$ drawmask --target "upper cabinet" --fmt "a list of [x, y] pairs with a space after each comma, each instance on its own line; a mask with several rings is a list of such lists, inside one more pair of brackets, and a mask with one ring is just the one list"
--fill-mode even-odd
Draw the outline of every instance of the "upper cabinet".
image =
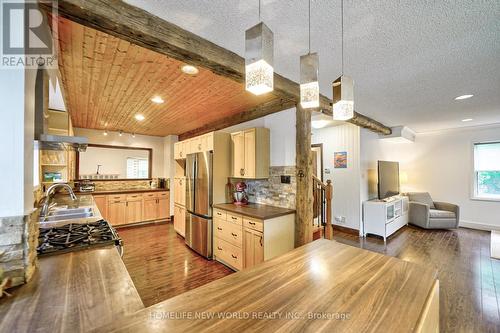
[[250, 179], [269, 178], [270, 157], [270, 133], [268, 128], [253, 128], [234, 133], [231, 134], [232, 160], [232, 177], [237, 178], [248, 178]]
[[179, 160], [185, 159], [188, 154], [209, 151], [214, 150], [214, 132], [210, 132], [212, 133], [205, 134], [191, 139], [178, 142], [174, 144], [174, 159]]

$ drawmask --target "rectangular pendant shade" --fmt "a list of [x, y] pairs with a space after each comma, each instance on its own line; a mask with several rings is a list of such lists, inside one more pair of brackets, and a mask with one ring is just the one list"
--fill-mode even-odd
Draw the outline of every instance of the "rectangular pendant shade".
[[246, 90], [256, 95], [260, 95], [272, 91], [274, 87], [273, 77], [274, 73], [273, 64], [273, 32], [262, 22], [259, 23], [245, 32], [245, 68]]
[[342, 76], [333, 82], [333, 116], [334, 120], [348, 120], [354, 117], [354, 83], [352, 78], [346, 76]]
[[319, 107], [319, 84], [318, 80], [319, 72], [319, 58], [317, 53], [313, 53], [311, 54], [307, 54], [300, 57], [300, 94], [301, 106], [304, 108], [315, 108]]

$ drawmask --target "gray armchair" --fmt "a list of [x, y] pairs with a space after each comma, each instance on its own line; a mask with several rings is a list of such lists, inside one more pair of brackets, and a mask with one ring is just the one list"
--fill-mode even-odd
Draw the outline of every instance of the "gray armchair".
[[458, 228], [459, 223], [460, 211], [459, 206], [453, 204], [442, 202], [437, 202], [433, 201], [429, 193], [425, 192], [412, 192], [406, 194], [409, 198], [409, 223], [413, 224], [426, 229], [449, 229]]

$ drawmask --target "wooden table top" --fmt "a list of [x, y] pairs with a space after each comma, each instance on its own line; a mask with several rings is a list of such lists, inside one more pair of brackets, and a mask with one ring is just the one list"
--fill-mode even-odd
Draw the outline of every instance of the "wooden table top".
[[32, 280], [27, 284], [9, 291], [13, 296], [0, 298], [0, 332], [87, 332], [101, 326], [120, 320], [125, 316], [144, 308], [143, 304], [121, 258], [113, 245], [112, 247], [84, 250], [39, 258], [39, 268]]
[[243, 206], [234, 205], [233, 203], [227, 203], [223, 204], [216, 204], [212, 206], [216, 208], [251, 217], [263, 220], [270, 219], [278, 217], [295, 213], [295, 210], [291, 209], [285, 208], [262, 204], [253, 203]]
[[426, 301], [436, 280], [436, 271], [404, 261], [331, 241], [321, 239], [250, 269], [241, 271], [145, 309], [97, 330], [99, 332], [203, 332], [207, 331], [228, 332], [256, 331], [269, 332], [297, 332], [302, 331], [323, 332], [412, 332], [416, 327]]

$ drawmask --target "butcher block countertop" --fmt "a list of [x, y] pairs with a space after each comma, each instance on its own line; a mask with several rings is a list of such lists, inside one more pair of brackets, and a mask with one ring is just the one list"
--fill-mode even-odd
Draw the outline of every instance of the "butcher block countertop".
[[[437, 286], [436, 271], [394, 258], [331, 241], [321, 239], [294, 250], [284, 255], [265, 262], [251, 269], [241, 271], [145, 309], [98, 329], [98, 332], [240, 332], [246, 331], [269, 332], [400, 332], [429, 331], [420, 327], [423, 318], [428, 318], [428, 309]], [[440, 318], [434, 306], [432, 313], [434, 322]]]
[[84, 250], [39, 258], [39, 268], [32, 279], [28, 284], [9, 290], [13, 297], [4, 297], [0, 299], [0, 332], [86, 332], [113, 322], [120, 322], [123, 317], [145, 308], [138, 293], [115, 246], [103, 248]]
[[246, 216], [258, 219], [265, 220], [274, 218], [295, 213], [295, 210], [291, 209], [272, 206], [263, 204], [251, 203], [247, 205], [243, 206], [238, 206], [231, 203], [226, 203], [224, 204], [217, 204], [213, 205], [214, 208], [219, 209]]

